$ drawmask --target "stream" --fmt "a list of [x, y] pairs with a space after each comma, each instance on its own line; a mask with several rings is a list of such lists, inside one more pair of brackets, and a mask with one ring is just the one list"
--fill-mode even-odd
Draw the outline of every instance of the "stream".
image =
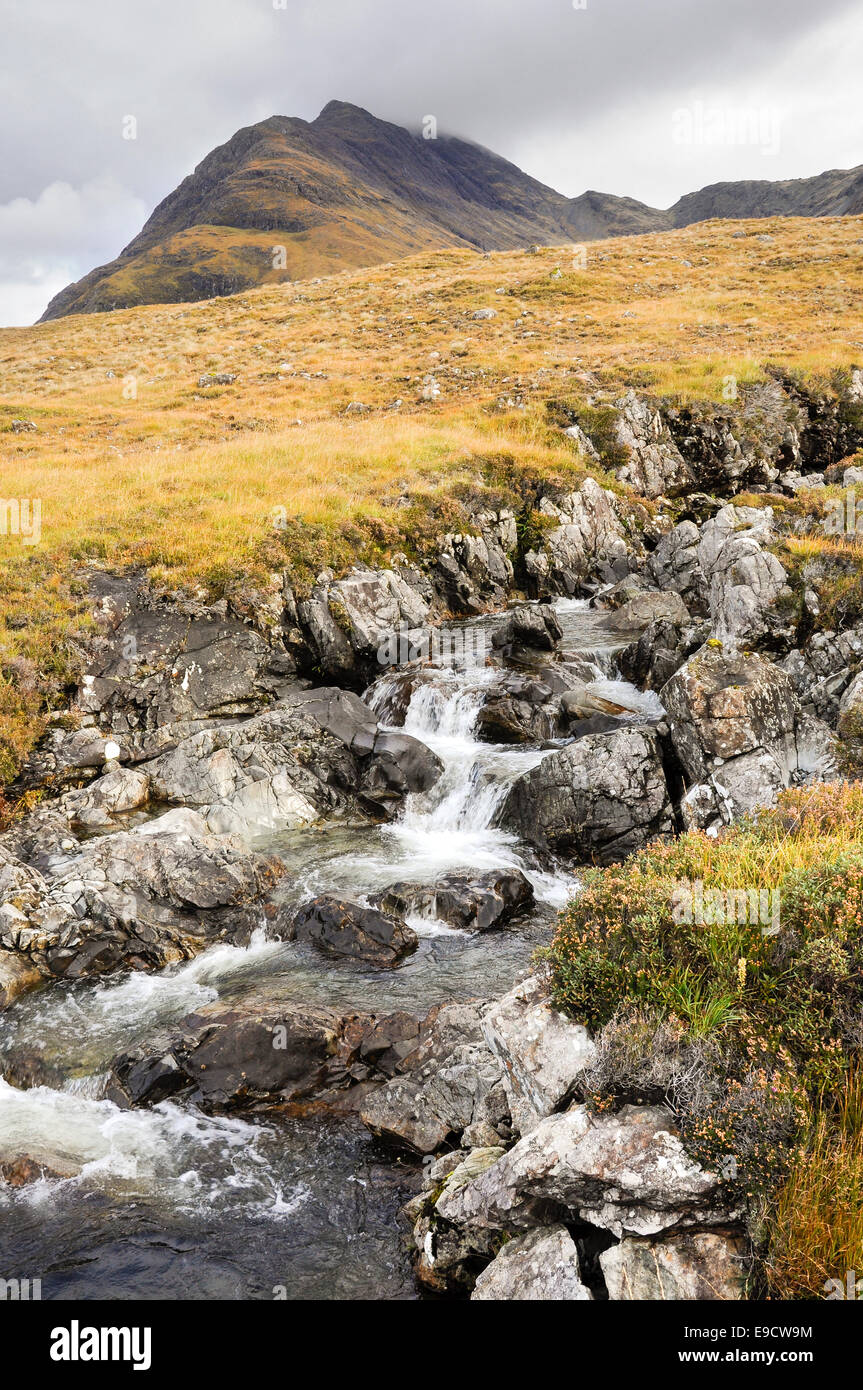
[[[327, 891], [362, 901], [400, 879], [430, 883], [448, 870], [520, 867], [534, 884], [534, 913], [501, 931], [468, 936], [432, 918], [407, 919], [419, 936], [419, 949], [394, 970], [324, 957], [308, 946], [269, 941], [257, 933], [246, 949], [222, 944], [158, 975], [134, 973], [49, 989], [23, 997], [0, 1016], [0, 1058], [9, 1047], [36, 1056], [51, 1082], [21, 1091], [0, 1078], [0, 1159], [27, 1154], [74, 1177], [41, 1180], [16, 1190], [0, 1183], [0, 1227], [4, 1278], [41, 1278], [43, 1299], [414, 1299], [417, 1295], [395, 1215], [417, 1187], [417, 1167], [387, 1155], [353, 1118], [223, 1117], [205, 1115], [190, 1103], [166, 1101], [150, 1109], [122, 1110], [103, 1097], [108, 1065], [116, 1054], [214, 999], [260, 1007], [295, 1001], [383, 1013], [403, 1008], [419, 1016], [440, 1001], [500, 995], [527, 972], [533, 951], [550, 937], [556, 912], [578, 887], [572, 867], [542, 868], [516, 838], [491, 826], [497, 809], [513, 780], [540, 761], [552, 747], [496, 746], [476, 740], [476, 720], [486, 689], [503, 675], [500, 666], [465, 660], [424, 670], [405, 703], [400, 669], [383, 674], [365, 695], [382, 725], [395, 725], [425, 742], [443, 760], [444, 773], [431, 792], [409, 796], [399, 819], [386, 825], [330, 825], [272, 836], [260, 843], [287, 863], [284, 897], [296, 903]], [[597, 693], [653, 717], [656, 701], [615, 679], [614, 653], [624, 644], [583, 601], [565, 599], [554, 606], [565, 635], [552, 661], [576, 655], [595, 664]], [[500, 617], [472, 623], [486, 637]]]

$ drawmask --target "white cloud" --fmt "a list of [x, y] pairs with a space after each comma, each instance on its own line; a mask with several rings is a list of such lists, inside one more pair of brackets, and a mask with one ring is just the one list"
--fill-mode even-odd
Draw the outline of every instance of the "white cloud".
[[0, 206], [0, 325], [21, 326], [32, 322], [41, 315], [50, 298], [71, 281], [79, 278], [101, 262], [117, 253], [138, 231], [148, 211], [145, 203], [110, 177], [96, 178], [77, 189], [64, 182], [51, 183], [36, 199], [18, 197]]

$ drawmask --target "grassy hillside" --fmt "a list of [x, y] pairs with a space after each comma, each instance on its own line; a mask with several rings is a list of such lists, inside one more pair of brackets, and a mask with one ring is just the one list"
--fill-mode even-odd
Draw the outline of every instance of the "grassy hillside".
[[[588, 245], [586, 268], [575, 268], [570, 247], [482, 255], [458, 250], [419, 255], [390, 265], [188, 305], [151, 306], [0, 331], [0, 433], [5, 497], [42, 499], [42, 543], [26, 548], [16, 536], [1, 537], [0, 611], [5, 647], [0, 715], [18, 751], [34, 736], [33, 713], [47, 682], [63, 683], [71, 657], [65, 635], [76, 614], [74, 564], [83, 560], [148, 566], [163, 582], [204, 584], [215, 594], [240, 578], [292, 564], [303, 574], [329, 560], [344, 565], [360, 553], [383, 557], [458, 513], [457, 494], [480, 491], [499, 498], [520, 474], [582, 476], [583, 461], [547, 421], [546, 400], [628, 385], [674, 396], [720, 398], [726, 376], [751, 382], [772, 362], [818, 377], [863, 358], [861, 218], [720, 223]], [[224, 373], [236, 375], [229, 384], [199, 385], [200, 377]], [[273, 529], [276, 514], [288, 517], [287, 530]], [[12, 422], [24, 420], [38, 428], [16, 432]]]

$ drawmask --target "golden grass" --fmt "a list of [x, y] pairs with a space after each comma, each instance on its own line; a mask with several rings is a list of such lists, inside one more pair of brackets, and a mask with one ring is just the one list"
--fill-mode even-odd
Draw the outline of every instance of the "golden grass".
[[[823, 1110], [815, 1120], [770, 1213], [768, 1223], [770, 1242], [766, 1268], [771, 1296], [781, 1299], [796, 1299], [857, 1297], [863, 1280], [863, 1078], [859, 1066], [850, 1073], [836, 1107], [838, 1114]], [[855, 1274], [849, 1294], [848, 1273]]]

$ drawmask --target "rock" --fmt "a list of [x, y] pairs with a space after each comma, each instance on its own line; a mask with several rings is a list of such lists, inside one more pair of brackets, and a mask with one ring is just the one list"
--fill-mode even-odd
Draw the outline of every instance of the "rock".
[[474, 1286], [478, 1265], [487, 1263], [501, 1245], [498, 1233], [455, 1228], [439, 1220], [434, 1211], [434, 1198], [442, 1190], [454, 1190], [482, 1172], [502, 1155], [504, 1149], [495, 1145], [477, 1149], [466, 1155], [462, 1153], [446, 1154], [425, 1169], [427, 1182], [432, 1186], [413, 1199], [403, 1211], [403, 1216], [413, 1225], [413, 1238], [416, 1249], [415, 1273], [420, 1284], [429, 1291], [440, 1294], [465, 1292]]
[[659, 411], [630, 389], [626, 395], [615, 402], [618, 415], [615, 426], [616, 442], [629, 452], [628, 462], [617, 470], [616, 477], [642, 496], [650, 498], [675, 496], [687, 491], [694, 481], [690, 467], [679, 450]]
[[709, 600], [711, 623], [715, 636], [729, 647], [754, 644], [766, 638], [790, 634], [789, 614], [776, 604], [779, 599], [790, 601], [792, 597], [785, 571], [777, 557], [762, 547], [772, 533], [772, 510], [726, 506], [704, 526], [698, 550], [700, 563], [709, 583]]
[[542, 851], [606, 863], [627, 855], [656, 836], [670, 834], [674, 828], [657, 735], [649, 731], [627, 727], [612, 733], [588, 736], [546, 757], [539, 766], [522, 775], [513, 785], [497, 817], [498, 825], [516, 832]]
[[838, 710], [838, 732], [843, 739], [861, 739], [863, 735], [863, 672], [859, 672], [851, 681], [842, 695]]
[[491, 606], [502, 606], [514, 581], [513, 557], [518, 551], [518, 535], [513, 511], [503, 510], [497, 513], [479, 513], [473, 519], [476, 531], [446, 534], [441, 539], [431, 574], [432, 580], [446, 608], [456, 613], [479, 614]]
[[526, 648], [529, 652], [536, 651], [553, 651], [562, 636], [562, 630], [553, 608], [545, 604], [518, 606], [509, 611], [504, 621], [494, 632], [492, 640], [494, 648], [510, 656]]
[[667, 620], [659, 620], [651, 623], [638, 638], [618, 654], [618, 664], [621, 675], [640, 689], [659, 691], [684, 663], [709, 637], [709, 624], [683, 626]]
[[596, 1049], [586, 1029], [553, 1008], [550, 1001], [548, 981], [531, 975], [489, 1008], [483, 1023], [483, 1034], [491, 1050], [499, 1059], [503, 1068], [503, 1081], [515, 1130], [523, 1137], [543, 1118], [561, 1107], [573, 1090], [580, 1074], [593, 1060]]
[[249, 834], [263, 830], [312, 824], [323, 816], [358, 811], [359, 798], [378, 807], [414, 791], [427, 790], [439, 777], [443, 764], [429, 749], [411, 736], [379, 729], [375, 716], [359, 698], [349, 692], [327, 688], [294, 693], [275, 707], [247, 721], [210, 725], [177, 742], [171, 750], [141, 768], [150, 778], [152, 798], [199, 807], [211, 832]]
[[161, 1044], [152, 1041], [119, 1055], [112, 1063], [106, 1095], [118, 1105], [136, 1107], [158, 1104], [169, 1096], [184, 1094], [208, 1110], [225, 1110], [295, 1100], [312, 1095], [332, 1079], [341, 1023], [337, 1015], [328, 1010], [295, 1004], [278, 1011], [259, 1014], [218, 1005], [207, 1007], [183, 1020], [174, 1035]]
[[309, 598], [297, 603], [298, 619], [305, 634], [316, 665], [327, 676], [342, 679], [355, 679], [364, 683], [392, 661], [392, 647], [401, 632], [422, 627], [429, 618], [429, 602], [422, 592], [422, 580], [414, 573], [356, 567], [341, 579], [335, 581], [329, 571], [320, 576]]
[[839, 717], [840, 704], [857, 668], [863, 660], [863, 628], [858, 627], [841, 632], [817, 632], [807, 641], [802, 649], [792, 651], [779, 664], [789, 677], [795, 692], [804, 709], [835, 727]]
[[42, 981], [42, 974], [24, 957], [10, 950], [0, 948], [0, 1011], [6, 1008], [22, 994], [37, 986]]
[[663, 687], [659, 695], [668, 714], [674, 748], [691, 786], [682, 808], [688, 823], [704, 827], [729, 821], [761, 805], [773, 805], [781, 788], [794, 784], [833, 779], [836, 775], [834, 740], [826, 725], [801, 712], [786, 674], [756, 653], [726, 654], [722, 648], [707, 643]]
[[506, 1243], [492, 1262], [477, 1279], [471, 1300], [566, 1301], [589, 1301], [593, 1296], [582, 1282], [577, 1248], [565, 1226], [559, 1225], [531, 1231]]
[[[90, 576], [90, 591], [100, 635], [89, 642], [86, 672], [76, 699], [79, 711], [115, 735], [122, 749], [130, 731], [154, 730], [179, 721], [252, 714], [296, 686], [295, 665], [282, 640], [281, 620], [288, 601], [281, 585], [278, 594], [252, 600], [254, 619], [260, 621], [266, 635], [215, 606], [208, 608], [183, 598], [171, 603], [154, 593], [143, 575], [118, 577], [96, 572]], [[51, 742], [69, 745], [70, 737], [55, 732], [24, 771], [34, 780], [52, 775], [51, 755], [68, 762], [71, 754], [52, 749]], [[85, 758], [88, 738], [92, 743], [96, 731], [83, 729], [77, 735]]]
[[690, 615], [679, 594], [673, 589], [665, 593], [649, 592], [634, 597], [614, 612], [609, 620], [609, 627], [616, 632], [628, 632], [642, 628], [656, 621], [666, 621], [681, 627], [689, 623]]
[[45, 1180], [59, 1180], [72, 1174], [59, 1172], [26, 1155], [22, 1155], [10, 1160], [0, 1162], [0, 1182], [13, 1189], [19, 1189], [32, 1183]]
[[294, 916], [291, 935], [299, 940], [310, 942], [328, 954], [361, 960], [380, 966], [393, 966], [417, 947], [418, 939], [414, 931], [390, 914], [327, 896], [321, 896], [299, 908]]
[[699, 1300], [734, 1300], [743, 1298], [748, 1263], [745, 1239], [741, 1235], [695, 1230], [669, 1235], [659, 1242], [628, 1237], [600, 1254], [599, 1261], [610, 1299], [616, 1301]]
[[227, 372], [219, 372], [217, 373], [209, 373], [201, 375], [198, 379], [197, 385], [201, 389], [219, 385], [231, 385], [236, 379], [236, 374]]
[[431, 886], [401, 882], [394, 884], [376, 899], [376, 904], [384, 911], [403, 918], [412, 915], [443, 921], [463, 931], [482, 932], [502, 927], [534, 905], [534, 891], [527, 877], [519, 869], [503, 869], [477, 875], [469, 871], [455, 871], [441, 877]]
[[82, 826], [93, 827], [110, 825], [115, 817], [142, 807], [148, 802], [150, 794], [150, 781], [146, 773], [112, 764], [109, 771], [95, 781], [82, 793], [73, 794], [74, 799], [70, 804], [72, 822]]
[[489, 1126], [498, 1134], [509, 1134], [509, 1119], [499, 1063], [488, 1048], [481, 1034], [481, 1009], [474, 1004], [436, 1006], [423, 1022], [419, 1045], [399, 1062], [399, 1075], [370, 1095], [361, 1108], [360, 1119], [375, 1135], [416, 1153], [431, 1154], [475, 1125]]
[[593, 1115], [582, 1105], [544, 1119], [485, 1172], [453, 1193], [444, 1192], [435, 1204], [438, 1216], [458, 1226], [515, 1230], [577, 1217], [618, 1235], [653, 1235], [673, 1227], [713, 1223], [724, 1210], [719, 1180], [689, 1159], [680, 1143], [671, 1112], [664, 1107], [625, 1106], [614, 1114]]
[[541, 499], [538, 510], [543, 515], [557, 521], [559, 525], [545, 535], [542, 548], [528, 551], [523, 560], [532, 592], [540, 596], [554, 593], [575, 594], [588, 578], [614, 583], [630, 570], [629, 549], [624, 528], [610, 497], [593, 478], [587, 477], [579, 490], [554, 499], [546, 496]]
[[683, 520], [672, 531], [660, 539], [647, 564], [648, 572], [660, 590], [666, 593], [671, 590], [680, 594], [690, 611], [701, 614], [707, 612], [708, 594], [707, 581], [701, 566], [698, 549], [700, 534], [697, 526], [692, 520]]
[[191, 957], [216, 939], [246, 942], [261, 919], [254, 905], [267, 893], [285, 870], [279, 859], [251, 853], [236, 841], [204, 834], [146, 833], [120, 832], [88, 841], [54, 864], [48, 877], [14, 862], [0, 865], [9, 892], [0, 911], [0, 948], [16, 955], [42, 976], [79, 977], [103, 972], [124, 965], [135, 969], [156, 968]]

